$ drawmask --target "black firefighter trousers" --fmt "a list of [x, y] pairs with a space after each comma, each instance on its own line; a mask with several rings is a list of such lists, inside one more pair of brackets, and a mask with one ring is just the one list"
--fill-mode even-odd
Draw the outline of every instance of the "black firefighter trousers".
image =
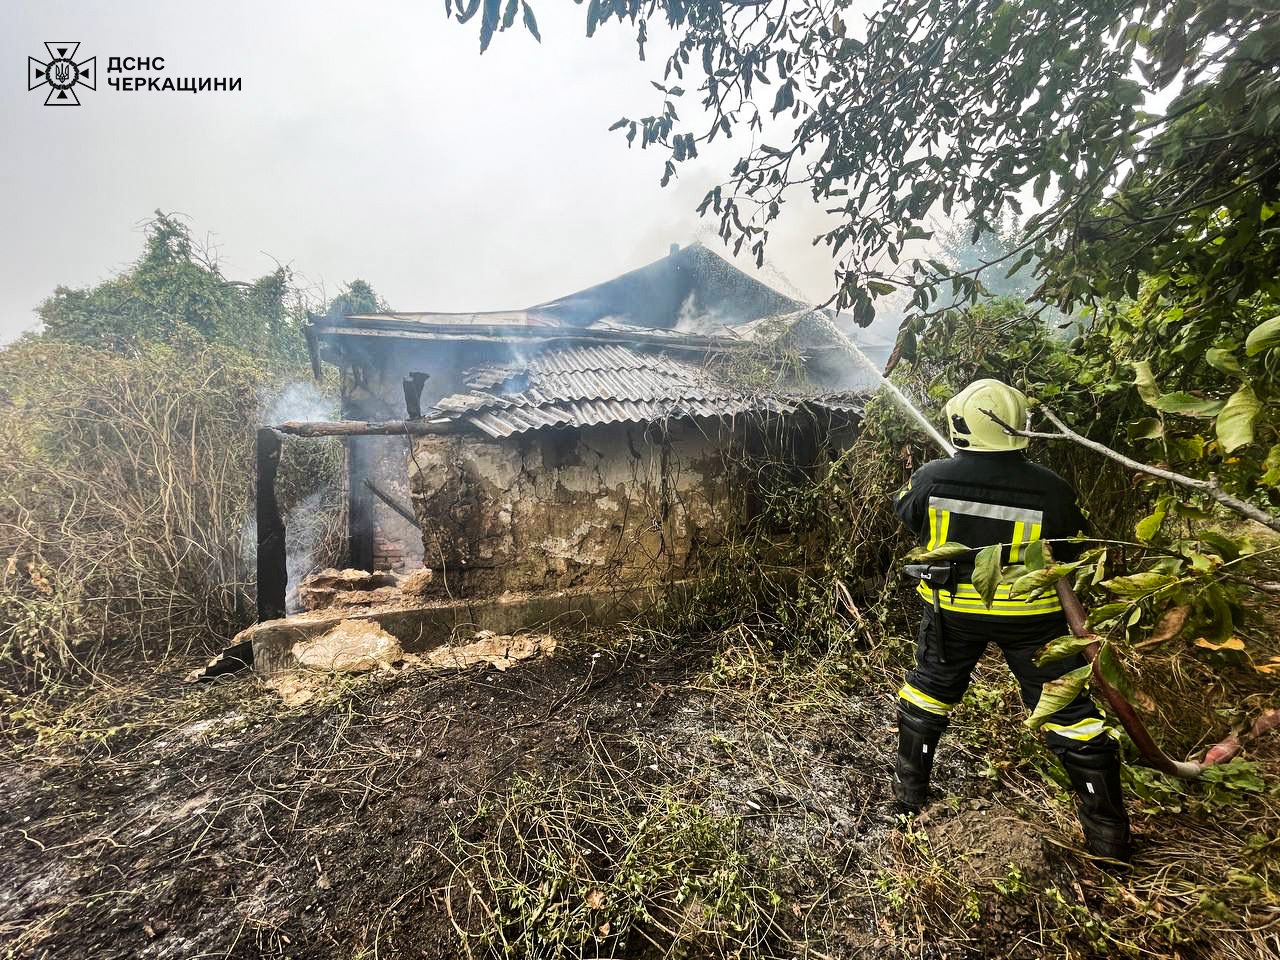
[[[1084, 658], [1079, 654], [1038, 665], [1033, 658], [1044, 645], [1070, 632], [1062, 613], [1031, 616], [1007, 616], [958, 613], [925, 606], [920, 628], [916, 664], [899, 694], [900, 704], [910, 713], [942, 727], [970, 684], [972, 672], [990, 642], [996, 642], [1020, 685], [1022, 698], [1029, 711], [1038, 704], [1043, 685], [1085, 664]], [[1049, 717], [1042, 729], [1048, 746], [1059, 756], [1066, 750], [1115, 753], [1116, 741], [1107, 734], [1102, 716], [1090, 698], [1086, 688], [1073, 701]], [[938, 618], [943, 619], [940, 637]]]

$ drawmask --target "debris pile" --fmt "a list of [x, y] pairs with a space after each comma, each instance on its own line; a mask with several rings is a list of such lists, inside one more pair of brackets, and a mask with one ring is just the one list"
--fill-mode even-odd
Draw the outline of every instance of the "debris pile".
[[434, 577], [430, 569], [420, 569], [403, 576], [387, 571], [340, 570], [328, 568], [304, 578], [298, 589], [298, 597], [304, 611], [311, 612], [323, 610], [395, 604], [422, 599], [429, 594]]
[[434, 645], [424, 644], [424, 632], [405, 615], [431, 607], [432, 571], [423, 569], [401, 577], [389, 572], [325, 569], [302, 580], [297, 593], [305, 609], [296, 615], [255, 625], [237, 635], [236, 642], [253, 644], [258, 667], [268, 678], [268, 683], [291, 707], [311, 701], [341, 675], [410, 670], [437, 671], [464, 669], [485, 665], [504, 671], [525, 659], [553, 653], [557, 641], [546, 633], [477, 631], [473, 624], [460, 638], [458, 625], [441, 635]]
[[405, 656], [398, 640], [374, 621], [366, 620], [344, 620], [320, 636], [294, 644], [292, 654], [299, 666], [310, 670], [328, 672], [359, 673], [392, 666], [403, 661]]
[[292, 668], [274, 672], [266, 682], [288, 706], [299, 706], [310, 702], [327, 689], [339, 675], [385, 671], [399, 672], [412, 670], [438, 672], [488, 665], [499, 671], [505, 671], [519, 662], [538, 656], [550, 656], [556, 648], [556, 639], [548, 634], [500, 635], [488, 630], [478, 631], [470, 642], [442, 644], [420, 655], [403, 651], [398, 639], [372, 619], [349, 619], [340, 622], [321, 635], [295, 643], [292, 648]]
[[475, 634], [474, 640], [470, 643], [459, 645], [443, 645], [427, 653], [420, 661], [432, 668], [465, 668], [486, 662], [498, 670], [504, 671], [519, 661], [538, 655], [552, 655], [556, 645], [556, 639], [548, 634], [532, 634], [500, 635], [488, 630], [481, 630]]

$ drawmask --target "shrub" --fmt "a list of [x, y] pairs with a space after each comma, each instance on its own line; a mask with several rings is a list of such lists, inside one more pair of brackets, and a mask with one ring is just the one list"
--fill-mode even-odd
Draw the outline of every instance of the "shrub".
[[[33, 336], [0, 352], [0, 547], [9, 565], [0, 586], [0, 656], [6, 669], [34, 681], [54, 666], [84, 665], [110, 650], [152, 655], [187, 651], [204, 641], [217, 645], [253, 619], [252, 542], [253, 439], [263, 392], [278, 380], [259, 362], [232, 348], [213, 346], [194, 334], [170, 345], [147, 344], [128, 355]], [[325, 508], [337, 501], [339, 459], [322, 449], [303, 450], [305, 469], [286, 469], [285, 507], [320, 488], [332, 490]]]

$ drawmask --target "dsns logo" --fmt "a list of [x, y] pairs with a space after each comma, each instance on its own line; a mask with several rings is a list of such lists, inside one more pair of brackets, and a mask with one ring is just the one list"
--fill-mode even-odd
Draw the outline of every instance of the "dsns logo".
[[95, 90], [96, 56], [76, 63], [75, 57], [79, 42], [45, 42], [50, 59], [47, 63], [34, 57], [28, 57], [28, 71], [29, 91], [46, 85], [50, 88], [44, 105], [80, 105], [75, 88], [79, 85], [91, 90]]

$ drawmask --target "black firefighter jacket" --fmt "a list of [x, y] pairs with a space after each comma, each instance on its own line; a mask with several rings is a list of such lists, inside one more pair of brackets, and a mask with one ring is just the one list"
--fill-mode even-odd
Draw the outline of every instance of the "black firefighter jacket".
[[[1080, 554], [1080, 544], [1060, 542], [1088, 530], [1073, 488], [1054, 472], [1028, 460], [1021, 451], [986, 453], [960, 451], [952, 458], [933, 460], [917, 470], [895, 500], [895, 512], [924, 545], [931, 549], [947, 542], [960, 543], [975, 550], [996, 543], [1006, 543], [1002, 558], [1005, 564], [1022, 562], [1025, 547], [1039, 539], [1057, 541], [1051, 547], [1057, 561], [1070, 561]], [[991, 608], [987, 608], [972, 584], [972, 556], [958, 560], [952, 590], [941, 593], [941, 607], [952, 612], [994, 616], [1030, 616], [1057, 613], [1061, 608], [1053, 593], [1029, 602], [1009, 596], [1009, 584], [1001, 585]], [[918, 591], [932, 603], [933, 593], [922, 584]]]

